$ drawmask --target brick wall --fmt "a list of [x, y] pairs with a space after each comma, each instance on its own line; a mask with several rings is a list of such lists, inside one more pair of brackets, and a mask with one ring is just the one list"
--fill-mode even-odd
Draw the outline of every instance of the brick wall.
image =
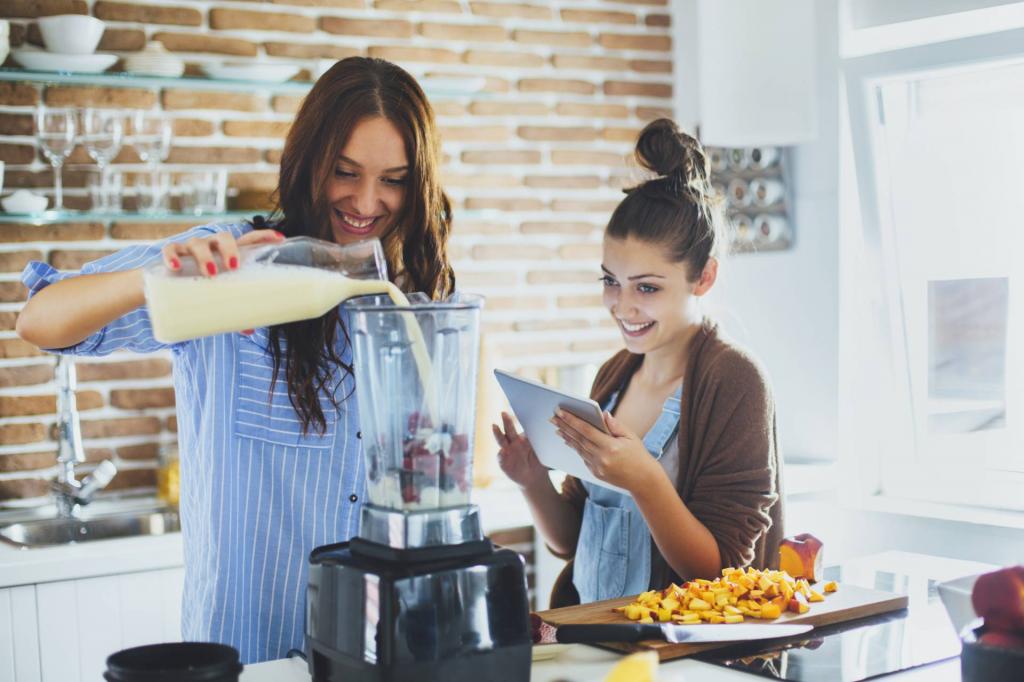
[[[41, 43], [33, 19], [45, 14], [90, 13], [108, 22], [100, 49], [128, 55], [154, 38], [185, 59], [192, 74], [201, 63], [230, 59], [293, 63], [315, 75], [324, 61], [357, 54], [393, 59], [418, 77], [457, 75], [485, 76], [485, 91], [473, 96], [433, 97], [444, 140], [445, 186], [457, 203], [453, 256], [461, 287], [488, 295], [485, 327], [502, 366], [524, 369], [599, 361], [619, 346], [619, 337], [601, 306], [597, 281], [601, 230], [633, 172], [625, 160], [644, 121], [671, 113], [671, 44], [667, 0], [566, 0], [511, 2], [476, 0], [279, 0], [270, 2], [167, 0], [0, 0], [0, 16], [11, 19], [12, 44]], [[48, 191], [53, 176], [33, 145], [31, 111], [35, 104], [159, 108], [175, 119], [176, 139], [167, 163], [173, 172], [211, 166], [228, 168], [233, 208], [259, 211], [275, 181], [282, 139], [301, 98], [260, 92], [209, 92], [0, 83], [0, 156], [7, 164], [4, 192], [23, 186]], [[127, 218], [112, 223], [78, 222], [54, 225], [0, 224], [0, 500], [44, 496], [55, 449], [51, 429], [54, 419], [53, 361], [16, 337], [12, 327], [26, 295], [16, 276], [28, 259], [42, 259], [67, 270], [120, 247], [170, 234], [190, 226], [189, 222], [140, 222]], [[124, 354], [79, 363], [80, 407], [90, 460], [117, 456], [123, 469], [113, 485], [152, 487], [157, 445], [173, 440], [174, 414], [168, 355], [137, 357]], [[65, 169], [66, 205], [87, 207], [83, 174], [88, 157], [79, 148]], [[114, 162], [122, 170], [142, 168], [133, 149], [126, 147]]]

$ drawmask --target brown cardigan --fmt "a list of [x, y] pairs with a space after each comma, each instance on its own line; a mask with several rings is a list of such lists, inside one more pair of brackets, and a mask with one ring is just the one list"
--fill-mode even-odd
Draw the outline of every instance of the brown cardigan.
[[[775, 405], [765, 373], [753, 358], [720, 336], [716, 323], [705, 321], [690, 343], [682, 396], [678, 434], [679, 478], [675, 487], [689, 510], [705, 525], [717, 540], [723, 567], [777, 567], [778, 546], [783, 536], [783, 480], [776, 435]], [[596, 376], [590, 396], [602, 405], [615, 390], [625, 386], [644, 358], [622, 350], [603, 365]], [[654, 545], [651, 580], [656, 588], [687, 578], [716, 576], [677, 576]], [[552, 608], [580, 602], [571, 584], [571, 561], [557, 580], [552, 595]], [[578, 509], [581, 521], [586, 490], [577, 478], [567, 476], [561, 494]]]

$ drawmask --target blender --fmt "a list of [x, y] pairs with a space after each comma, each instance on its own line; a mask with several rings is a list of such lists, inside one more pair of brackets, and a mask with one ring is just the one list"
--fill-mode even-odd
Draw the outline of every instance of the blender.
[[348, 316], [367, 484], [358, 535], [348, 542], [320, 547], [311, 552], [306, 625], [307, 660], [313, 681], [413, 682], [425, 680], [510, 682], [530, 679], [531, 651], [528, 596], [523, 559], [512, 550], [497, 548], [483, 536], [478, 508], [470, 502], [481, 298], [456, 294], [443, 302], [431, 302], [421, 294], [412, 294], [409, 306], [396, 305], [387, 296], [365, 296], [348, 301], [343, 309]]

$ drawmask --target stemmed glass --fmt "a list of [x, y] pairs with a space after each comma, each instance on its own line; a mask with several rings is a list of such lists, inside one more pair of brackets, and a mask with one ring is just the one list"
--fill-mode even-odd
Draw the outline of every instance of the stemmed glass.
[[[132, 134], [131, 143], [135, 148], [141, 159], [150, 166], [151, 181], [150, 185], [151, 191], [158, 192], [161, 185], [157, 168], [159, 163], [167, 158], [171, 147], [172, 133], [171, 121], [158, 112], [143, 110], [137, 110], [132, 119]], [[162, 207], [164, 196], [152, 196], [152, 211], [159, 211]]]
[[55, 193], [54, 210], [63, 210], [62, 169], [65, 161], [72, 151], [75, 145], [77, 130], [77, 119], [76, 110], [68, 108], [58, 108], [38, 107], [35, 112], [36, 134], [41, 150], [53, 168], [55, 181]]
[[99, 194], [100, 204], [96, 208], [102, 211], [113, 210], [113, 203], [109, 185], [108, 167], [110, 162], [121, 149], [124, 129], [124, 114], [117, 110], [88, 108], [83, 110], [81, 115], [82, 131], [81, 139], [89, 155], [97, 164], [100, 174], [100, 190]]

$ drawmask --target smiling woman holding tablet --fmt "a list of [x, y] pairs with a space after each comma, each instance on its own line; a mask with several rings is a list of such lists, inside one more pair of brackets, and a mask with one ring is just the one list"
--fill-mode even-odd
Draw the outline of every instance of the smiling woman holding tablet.
[[776, 563], [783, 527], [781, 459], [777, 453], [774, 404], [767, 378], [754, 358], [725, 339], [715, 323], [703, 317], [699, 302], [716, 282], [721, 239], [718, 206], [709, 189], [707, 159], [698, 142], [661, 118], [642, 130], [635, 150], [638, 162], [657, 176], [630, 190], [613, 214], [605, 231], [601, 280], [605, 305], [618, 325], [626, 347], [602, 366], [590, 394], [603, 410], [603, 430], [561, 408], [550, 416], [558, 437], [577, 454], [590, 475], [583, 479], [568, 475], [560, 493], [552, 485], [542, 460], [550, 461], [546, 451], [540, 459], [525, 434], [519, 434], [510, 415], [503, 414], [503, 426], [493, 426], [502, 470], [521, 487], [544, 539], [556, 554], [572, 559], [552, 592], [552, 607], [624, 596], [698, 577], [715, 578], [727, 566], [771, 567]]

